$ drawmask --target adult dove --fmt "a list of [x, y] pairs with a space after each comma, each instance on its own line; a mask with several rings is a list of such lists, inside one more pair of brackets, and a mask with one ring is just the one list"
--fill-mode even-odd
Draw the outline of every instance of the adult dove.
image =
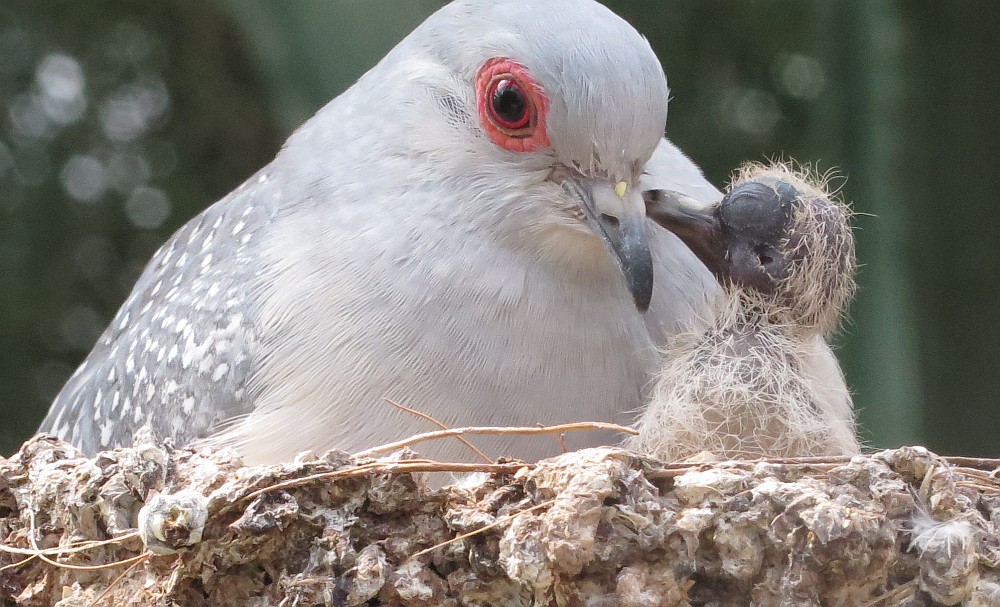
[[[142, 425], [184, 444], [236, 447], [250, 464], [288, 460], [301, 450], [365, 449], [435, 427], [384, 402], [386, 397], [431, 415], [448, 426], [552, 424], [582, 420], [627, 421], [643, 404], [651, 372], [658, 368], [657, 343], [702, 321], [702, 312], [720, 287], [676, 237], [646, 219], [642, 189], [667, 188], [710, 203], [722, 197], [693, 164], [663, 138], [669, 91], [661, 66], [646, 40], [615, 14], [592, 0], [458, 0], [432, 15], [361, 79], [296, 130], [271, 164], [181, 228], [155, 255], [111, 324], [53, 404], [42, 427], [90, 452], [128, 443]], [[533, 460], [560, 452], [556, 440], [510, 436], [475, 439], [485, 452]], [[422, 455], [467, 460], [471, 452], [453, 439], [419, 445]], [[572, 447], [614, 442], [614, 435], [595, 433], [569, 436]]]

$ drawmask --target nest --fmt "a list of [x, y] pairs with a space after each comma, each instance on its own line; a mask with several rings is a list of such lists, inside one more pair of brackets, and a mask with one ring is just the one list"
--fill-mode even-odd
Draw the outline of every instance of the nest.
[[[246, 468], [233, 451], [176, 449], [141, 433], [134, 446], [86, 458], [69, 445], [45, 436], [32, 439], [12, 458], [0, 461], [0, 601], [5, 605], [227, 605], [560, 606], [841, 606], [1000, 605], [1000, 484], [995, 461], [943, 459], [921, 448], [905, 448], [850, 458], [666, 464], [613, 448], [583, 450], [534, 464], [504, 460], [491, 464], [452, 464], [428, 461], [409, 451], [378, 459], [353, 457], [339, 452], [303, 456], [289, 465]], [[433, 489], [426, 475], [479, 472], [456, 486]]]

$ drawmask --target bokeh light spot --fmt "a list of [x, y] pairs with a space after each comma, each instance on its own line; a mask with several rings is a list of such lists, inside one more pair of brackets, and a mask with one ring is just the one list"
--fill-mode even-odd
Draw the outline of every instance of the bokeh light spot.
[[724, 98], [722, 110], [733, 128], [745, 134], [761, 138], [768, 137], [773, 134], [774, 129], [782, 116], [775, 96], [769, 92], [752, 88], [732, 88]]
[[69, 100], [79, 97], [83, 94], [85, 83], [83, 70], [79, 63], [72, 57], [59, 53], [53, 53], [46, 56], [39, 64], [36, 70], [36, 80], [42, 93], [50, 97], [61, 100]]
[[817, 60], [809, 56], [798, 53], [780, 55], [774, 63], [780, 84], [784, 92], [791, 97], [809, 100], [817, 98], [826, 86], [826, 77], [822, 64]]
[[44, 139], [50, 134], [52, 126], [42, 106], [39, 95], [32, 93], [21, 93], [8, 105], [8, 115], [15, 131], [23, 137], [30, 139]]
[[145, 186], [140, 186], [135, 189], [125, 202], [125, 212], [131, 222], [136, 226], [142, 229], [155, 229], [161, 226], [170, 214], [171, 206], [169, 199], [161, 189]]
[[67, 194], [79, 202], [92, 203], [102, 198], [108, 189], [109, 181], [108, 173], [102, 162], [91, 155], [74, 155], [65, 164], [59, 175], [60, 182]]
[[132, 141], [147, 133], [166, 112], [169, 107], [169, 95], [165, 85], [158, 77], [147, 76], [117, 89], [105, 100], [100, 109], [100, 118], [103, 130], [107, 138], [113, 141], [126, 142]]

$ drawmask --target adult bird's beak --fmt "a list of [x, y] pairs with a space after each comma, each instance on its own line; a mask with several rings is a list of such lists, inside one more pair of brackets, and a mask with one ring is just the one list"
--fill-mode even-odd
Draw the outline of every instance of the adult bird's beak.
[[646, 231], [646, 208], [640, 191], [624, 182], [612, 183], [606, 180], [583, 178], [574, 178], [565, 182], [565, 186], [577, 198], [592, 230], [606, 243], [616, 259], [624, 277], [626, 285], [638, 310], [643, 313], [648, 309], [652, 295], [653, 281], [653, 264]]
[[661, 226], [678, 236], [684, 243], [719, 280], [728, 276], [728, 263], [726, 257], [726, 248], [719, 220], [715, 212], [717, 206], [706, 207], [682, 193], [669, 190], [650, 190], [643, 193], [647, 216]]

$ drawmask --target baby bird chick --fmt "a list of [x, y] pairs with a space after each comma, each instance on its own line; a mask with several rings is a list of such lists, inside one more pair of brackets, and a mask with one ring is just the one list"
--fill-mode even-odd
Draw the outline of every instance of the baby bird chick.
[[726, 288], [707, 331], [676, 337], [667, 347], [650, 403], [637, 422], [638, 436], [629, 439], [628, 447], [667, 460], [678, 460], [707, 451], [722, 458], [787, 457], [858, 454], [851, 398], [838, 364], [824, 338], [837, 329], [842, 310], [854, 294], [856, 262], [849, 210], [809, 175], [782, 164], [767, 166], [752, 163], [741, 170], [729, 192], [717, 206], [698, 209], [682, 197], [666, 191], [647, 192], [647, 214], [685, 242]]

